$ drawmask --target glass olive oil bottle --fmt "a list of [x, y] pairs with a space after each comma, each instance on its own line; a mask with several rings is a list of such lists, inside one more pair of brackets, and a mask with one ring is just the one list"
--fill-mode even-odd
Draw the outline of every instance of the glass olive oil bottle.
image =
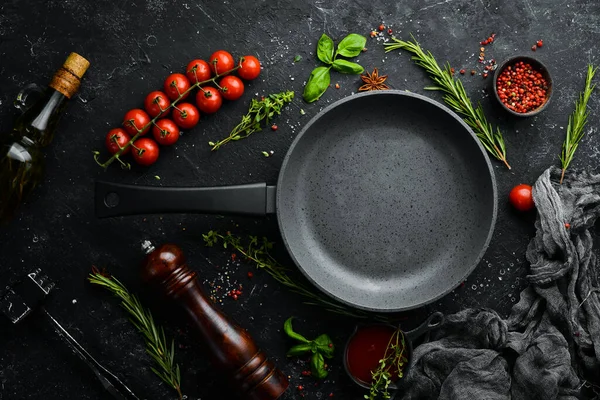
[[[89, 61], [75, 53], [71, 53], [61, 68], [56, 72], [47, 88], [42, 91], [40, 97], [16, 119], [12, 131], [7, 135], [0, 135], [0, 221], [6, 221], [12, 217], [18, 207], [41, 181], [44, 174], [44, 156], [43, 149], [51, 143], [60, 117], [65, 108], [67, 102], [79, 89], [80, 81], [89, 66]], [[39, 92], [39, 89], [31, 89], [36, 85], [31, 85], [22, 92], [20, 96], [27, 96], [27, 91], [35, 90]]]

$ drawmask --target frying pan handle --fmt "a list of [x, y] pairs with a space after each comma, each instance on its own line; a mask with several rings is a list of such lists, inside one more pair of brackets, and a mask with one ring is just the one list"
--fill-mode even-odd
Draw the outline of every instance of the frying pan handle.
[[140, 214], [165, 213], [194, 213], [217, 214], [231, 214], [253, 216], [264, 216], [269, 213], [275, 213], [275, 186], [268, 186], [264, 183], [232, 186], [210, 187], [199, 188], [195, 187], [162, 187], [129, 185], [96, 181], [95, 188], [95, 213], [98, 218]]
[[429, 331], [442, 325], [444, 321], [444, 314], [440, 312], [435, 312], [428, 317], [422, 324], [413, 330], [404, 333], [412, 342], [414, 340], [423, 334]]

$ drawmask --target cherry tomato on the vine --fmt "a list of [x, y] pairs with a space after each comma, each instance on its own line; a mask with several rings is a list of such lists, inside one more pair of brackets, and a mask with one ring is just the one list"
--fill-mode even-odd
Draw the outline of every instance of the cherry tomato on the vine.
[[196, 107], [189, 103], [182, 103], [177, 105], [174, 109], [172, 116], [174, 121], [180, 128], [185, 129], [190, 129], [197, 125], [199, 121], [200, 117], [200, 113]]
[[[186, 76], [182, 74], [178, 73], [174, 73], [167, 77], [164, 83], [164, 92], [168, 95], [169, 99], [174, 100], [176, 99], [190, 88], [190, 82]], [[186, 93], [181, 99], [185, 99], [190, 93]]]
[[[106, 137], [105, 143], [108, 150], [111, 154], [115, 154], [129, 142], [130, 136], [126, 133], [124, 129], [120, 128], [116, 128], [109, 131]], [[130, 151], [130, 147], [128, 147], [123, 151], [122, 155], [126, 154]]]
[[519, 184], [512, 189], [509, 195], [510, 202], [517, 210], [522, 211], [528, 211], [534, 208], [535, 206], [532, 195], [532, 186], [525, 184]]
[[157, 116], [162, 114], [164, 116], [168, 113], [170, 102], [166, 94], [160, 91], [153, 91], [146, 96], [144, 103], [144, 107], [147, 113], [153, 118]]
[[189, 80], [192, 84], [209, 80], [211, 77], [211, 69], [208, 63], [203, 60], [198, 59], [190, 62], [186, 69], [186, 75]]
[[209, 62], [212, 71], [216, 74], [221, 75], [228, 71], [232, 70], [235, 66], [235, 62], [232, 56], [229, 52], [222, 50], [218, 50], [211, 55], [208, 62]]
[[156, 162], [158, 158], [159, 154], [159, 147], [157, 143], [153, 140], [148, 138], [140, 138], [133, 143], [133, 147], [131, 152], [135, 161], [139, 164], [144, 166], [148, 166]]
[[236, 71], [240, 77], [245, 80], [252, 80], [257, 78], [260, 74], [261, 70], [261, 66], [259, 61], [256, 57], [250, 55], [244, 56], [240, 64], [240, 68]]
[[200, 111], [207, 114], [212, 114], [219, 110], [222, 104], [222, 95], [220, 91], [216, 88], [207, 86], [202, 88], [197, 92], [196, 97], [196, 103]]
[[226, 76], [220, 80], [219, 85], [221, 88], [222, 95], [225, 99], [230, 100], [237, 100], [243, 95], [244, 91], [244, 83], [238, 77], [229, 75], [230, 76]]
[[143, 110], [139, 109], [132, 109], [125, 114], [123, 121], [123, 125], [125, 130], [132, 136], [136, 135], [138, 133], [138, 129], [143, 129], [140, 135], [145, 135], [149, 131], [150, 127], [150, 118], [147, 113]]
[[162, 145], [171, 145], [177, 142], [180, 136], [180, 132], [179, 128], [172, 120], [168, 119], [159, 119], [156, 123], [152, 131], [154, 137], [157, 142]]

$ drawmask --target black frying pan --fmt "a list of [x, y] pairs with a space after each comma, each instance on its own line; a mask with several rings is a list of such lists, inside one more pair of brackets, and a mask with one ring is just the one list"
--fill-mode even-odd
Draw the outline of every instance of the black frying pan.
[[290, 254], [301, 271], [319, 288], [336, 299], [362, 309], [388, 312], [412, 309], [433, 301], [448, 293], [468, 276], [483, 255], [491, 237], [497, 214], [497, 197], [495, 179], [489, 159], [474, 134], [462, 120], [446, 108], [424, 96], [400, 91], [382, 91], [348, 97], [326, 108], [309, 122], [292, 143], [283, 162], [276, 187], [260, 184], [210, 188], [142, 187], [96, 182], [96, 212], [99, 217], [146, 213], [184, 212], [229, 213], [260, 216], [276, 212], [283, 239]]

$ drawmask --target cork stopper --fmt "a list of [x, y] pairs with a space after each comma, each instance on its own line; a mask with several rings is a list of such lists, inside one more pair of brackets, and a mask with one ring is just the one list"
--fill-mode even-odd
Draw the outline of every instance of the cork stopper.
[[55, 73], [49, 86], [63, 94], [68, 98], [71, 98], [79, 89], [81, 79], [87, 70], [90, 64], [88, 60], [76, 53], [71, 53], [66, 60], [61, 68]]

